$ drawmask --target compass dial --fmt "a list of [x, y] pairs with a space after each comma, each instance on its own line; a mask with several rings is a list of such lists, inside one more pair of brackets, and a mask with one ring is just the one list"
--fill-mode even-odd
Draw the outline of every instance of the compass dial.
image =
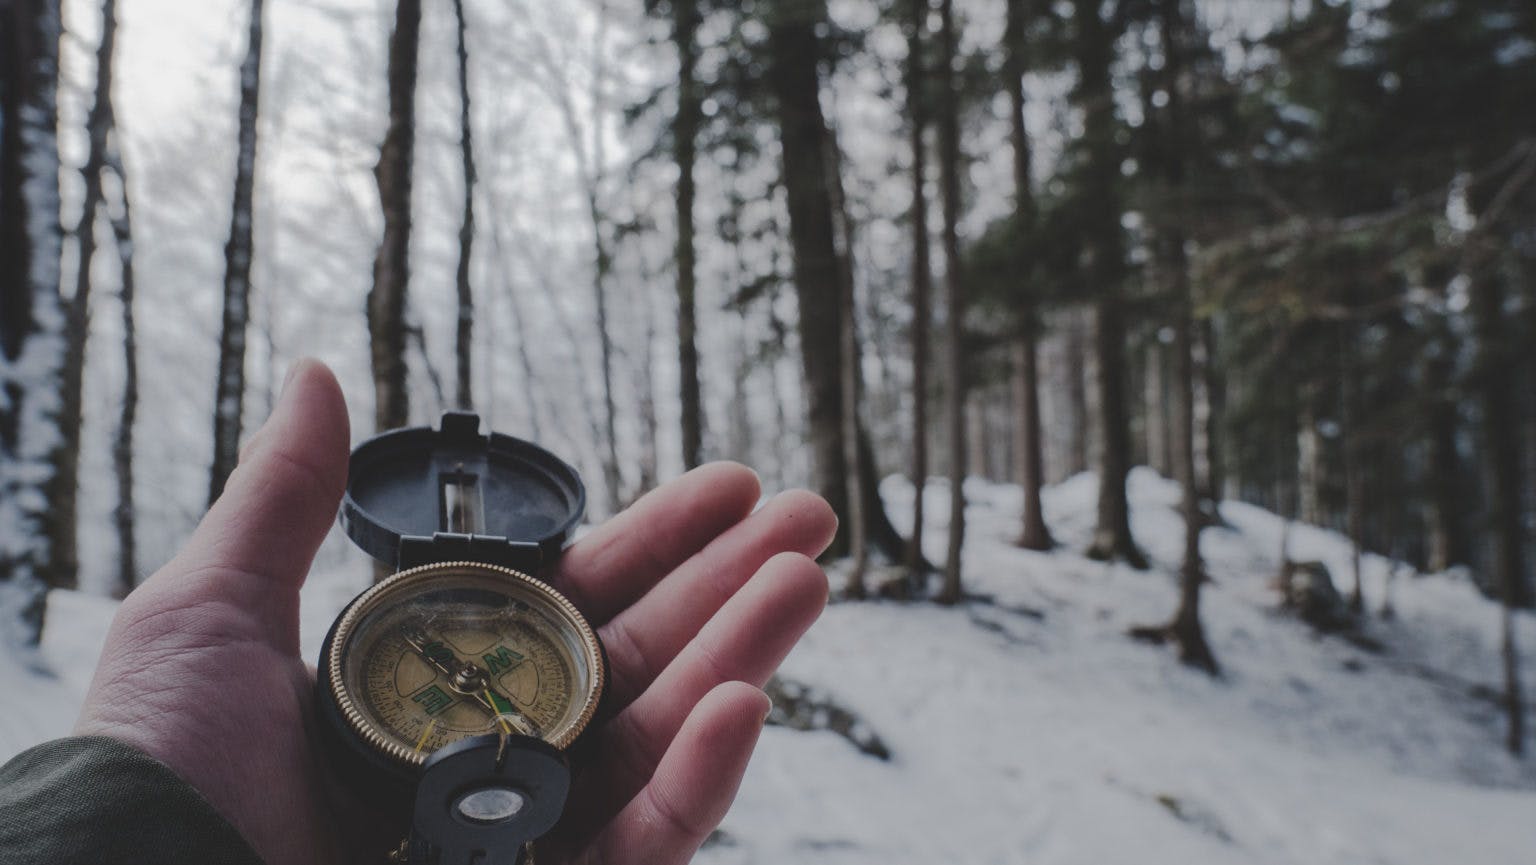
[[538, 737], [560, 749], [571, 744], [591, 719], [602, 691], [604, 674], [601, 651], [591, 628], [569, 602], [546, 584], [517, 571], [475, 563], [442, 563], [402, 572], [368, 590], [343, 614], [326, 654], [328, 686], [351, 731], [394, 761], [418, 766], [434, 751], [463, 738], [497, 732]]

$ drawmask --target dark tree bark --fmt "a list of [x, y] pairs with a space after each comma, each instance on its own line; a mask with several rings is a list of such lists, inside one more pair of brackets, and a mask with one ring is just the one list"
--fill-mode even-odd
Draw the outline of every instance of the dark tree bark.
[[1180, 210], [1187, 173], [1184, 155], [1189, 149], [1189, 137], [1183, 109], [1185, 54], [1190, 28], [1183, 15], [1180, 0], [1159, 0], [1158, 22], [1164, 54], [1161, 88], [1169, 98], [1162, 113], [1165, 144], [1151, 169], [1159, 172], [1168, 204], [1154, 228], [1155, 272], [1163, 279], [1173, 313], [1173, 434], [1176, 478], [1180, 484], [1185, 547], [1180, 574], [1180, 600], [1172, 621], [1161, 628], [1138, 629], [1137, 636], [1168, 639], [1177, 644], [1181, 661], [1216, 675], [1220, 670], [1204, 633], [1200, 615], [1201, 590], [1206, 578], [1200, 547], [1201, 531], [1205, 523], [1197, 477], [1195, 451], [1196, 438], [1193, 300], [1183, 225], [1187, 222]]
[[1080, 79], [1073, 98], [1084, 113], [1084, 165], [1081, 172], [1081, 198], [1086, 272], [1095, 293], [1096, 332], [1094, 340], [1103, 444], [1099, 470], [1099, 495], [1097, 524], [1088, 556], [1103, 560], [1120, 559], [1139, 570], [1148, 564], [1132, 538], [1125, 484], [1130, 465], [1130, 434], [1126, 400], [1124, 345], [1127, 338], [1121, 294], [1125, 267], [1119, 194], [1120, 154], [1115, 140], [1116, 128], [1111, 80], [1115, 34], [1101, 16], [1098, 0], [1075, 0], [1075, 19], [1078, 29], [1075, 47]]
[[702, 463], [703, 425], [696, 334], [696, 264], [694, 203], [696, 190], [694, 177], [698, 134], [702, 119], [703, 88], [695, 76], [699, 50], [697, 39], [700, 16], [697, 0], [670, 0], [674, 22], [673, 37], [679, 60], [678, 104], [673, 126], [674, 155], [679, 171], [676, 198], [677, 237], [675, 255], [678, 306], [678, 329], [682, 448], [684, 468], [692, 468]]
[[1206, 472], [1199, 478], [1202, 498], [1209, 503], [1210, 511], [1207, 517], [1219, 521], [1219, 513], [1215, 505], [1223, 498], [1226, 482], [1226, 467], [1223, 438], [1221, 433], [1226, 403], [1226, 383], [1218, 356], [1216, 316], [1208, 316], [1197, 323], [1197, 344], [1200, 349], [1200, 361], [1198, 365], [1198, 379], [1203, 388], [1208, 410], [1204, 426]]
[[389, 121], [375, 173], [384, 221], [383, 238], [374, 263], [373, 284], [367, 299], [367, 318], [370, 334], [371, 366], [375, 390], [375, 428], [380, 431], [407, 425], [409, 414], [407, 385], [405, 312], [409, 271], [409, 244], [412, 219], [411, 206], [414, 141], [415, 94], [421, 9], [421, 0], [397, 0], [394, 29], [390, 38], [388, 67]]
[[1085, 323], [1077, 310], [1073, 310], [1067, 323], [1064, 348], [1069, 427], [1067, 462], [1066, 473], [1070, 475], [1086, 471], [1089, 467], [1090, 419], [1088, 409], [1086, 374], [1088, 368], [1087, 355], [1084, 337]]
[[1366, 608], [1364, 599], [1361, 573], [1366, 514], [1368, 509], [1366, 497], [1366, 472], [1360, 428], [1364, 422], [1359, 380], [1361, 372], [1355, 357], [1355, 350], [1342, 339], [1339, 351], [1343, 361], [1341, 367], [1342, 411], [1345, 497], [1346, 501], [1346, 533], [1350, 539], [1352, 583], [1348, 603], [1351, 613], [1357, 616], [1363, 615]]
[[1520, 452], [1515, 384], [1519, 371], [1512, 359], [1504, 317], [1502, 284], [1485, 261], [1471, 268], [1473, 318], [1479, 349], [1475, 380], [1483, 415], [1483, 436], [1489, 491], [1489, 532], [1492, 545], [1492, 575], [1504, 607], [1502, 633], [1505, 680], [1505, 707], [1508, 720], [1506, 746], [1515, 755], [1524, 752], [1524, 709], [1512, 610], [1531, 606], [1529, 586], [1526, 581], [1521, 520]]
[[[1020, 285], [1018, 311], [1019, 325], [1013, 348], [1014, 399], [1018, 414], [1015, 424], [1017, 474], [1023, 493], [1021, 532], [1017, 542], [1020, 547], [1033, 550], [1049, 550], [1055, 544], [1043, 517], [1041, 490], [1044, 483], [1040, 414], [1037, 337], [1039, 318], [1031, 293], [1031, 286]], [[1031, 175], [1031, 148], [1024, 122], [1025, 98], [1023, 79], [1027, 67], [1025, 41], [1028, 11], [1025, 0], [1008, 0], [1004, 77], [1010, 103], [1009, 115], [1015, 189], [1015, 219], [1024, 235], [1020, 247], [1027, 248], [1028, 235], [1037, 218]]]
[[37, 645], [44, 625], [46, 585], [42, 580], [54, 561], [52, 511], [47, 495], [61, 443], [58, 396], [64, 359], [64, 316], [59, 291], [60, 232], [56, 94], [58, 86], [59, 3], [55, 0], [6, 0], [0, 3], [0, 250], [5, 250], [6, 262], [0, 269], [0, 461], [12, 467], [0, 475], [0, 532], [0, 643], [11, 647]]
[[97, 246], [95, 231], [103, 203], [103, 174], [114, 121], [111, 95], [116, 29], [115, 0], [104, 0], [102, 30], [96, 53], [95, 88], [86, 120], [88, 151], [82, 171], [83, 197], [81, 213], [74, 230], [77, 250], [75, 291], [66, 305], [66, 337], [59, 420], [62, 441], [49, 495], [53, 510], [54, 559], [45, 578], [51, 587], [74, 588], [78, 585], [78, 562], [77, 539], [79, 457], [82, 422], [83, 378], [89, 334], [93, 275], [92, 266]]
[[[841, 334], [840, 339], [842, 418], [842, 442], [844, 459], [850, 469], [847, 482], [850, 547], [851, 562], [845, 587], [846, 596], [856, 599], [866, 597], [865, 578], [868, 561], [868, 535], [865, 503], [861, 494], [864, 467], [858, 453], [860, 428], [859, 411], [861, 393], [859, 369], [860, 353], [856, 323], [855, 287], [851, 267], [852, 243], [849, 219], [838, 178], [835, 174], [828, 186], [837, 193], [837, 210], [842, 219], [845, 241], [843, 256], [843, 276], [840, 295]], [[839, 161], [834, 159], [830, 162], [835, 168]]]
[[1442, 571], [1454, 565], [1469, 562], [1465, 524], [1462, 517], [1467, 505], [1460, 494], [1463, 466], [1457, 447], [1458, 404], [1450, 392], [1454, 361], [1448, 338], [1424, 364], [1425, 389], [1430, 393], [1426, 414], [1429, 444], [1428, 488], [1430, 501], [1426, 568], [1431, 571]]
[[[849, 552], [848, 464], [843, 446], [843, 412], [840, 341], [842, 332], [841, 295], [844, 273], [836, 247], [828, 130], [819, 100], [820, 76], [816, 59], [824, 54], [815, 28], [825, 20], [825, 6], [819, 3], [778, 3], [766, 13], [769, 26], [767, 83], [774, 98], [781, 140], [782, 172], [786, 195], [799, 321], [802, 364], [808, 399], [808, 428], [817, 490], [843, 519], [827, 557], [843, 556]], [[859, 447], [862, 498], [870, 541], [891, 557], [900, 557], [907, 545], [892, 528], [873, 481], [878, 476], [867, 441], [867, 432], [861, 429]]]
[[905, 561], [913, 591], [919, 590], [927, 574], [922, 548], [922, 538], [925, 521], [924, 494], [928, 473], [928, 390], [929, 334], [931, 326], [931, 270], [926, 189], [926, 148], [924, 139], [928, 118], [927, 76], [924, 60], [924, 44], [930, 6], [928, 0], [909, 0], [906, 80], [912, 196], [909, 215], [912, 251], [911, 273], [912, 441], [911, 482], [914, 490], [913, 526]]
[[456, 46], [460, 103], [461, 159], [464, 187], [461, 225], [459, 235], [459, 256], [456, 274], [457, 297], [455, 402], [460, 409], [473, 409], [472, 378], [472, 360], [474, 304], [470, 273], [473, 243], [475, 235], [474, 194], [477, 178], [473, 145], [469, 75], [469, 58], [466, 35], [466, 24], [463, 0], [453, 0], [456, 28]]
[[937, 117], [939, 148], [940, 187], [943, 216], [942, 243], [945, 259], [945, 282], [948, 305], [946, 324], [947, 361], [946, 368], [947, 396], [946, 412], [950, 469], [950, 527], [943, 586], [936, 600], [942, 603], [957, 603], [962, 596], [961, 565], [965, 527], [965, 500], [963, 487], [967, 469], [965, 412], [967, 392], [964, 318], [966, 313], [964, 283], [958, 233], [961, 204], [960, 197], [959, 93], [955, 82], [954, 65], [957, 37], [954, 31], [952, 0], [942, 0], [940, 8], [938, 75], [940, 90], [944, 98]]
[[131, 225], [132, 216], [131, 201], [122, 164], [114, 149], [109, 155], [111, 168], [117, 179], [119, 188], [119, 209], [111, 218], [121, 277], [120, 300], [123, 334], [124, 382], [117, 428], [112, 451], [117, 497], [113, 517], [119, 548], [117, 590], [119, 596], [126, 596], [138, 583], [134, 459], [134, 437], [139, 396], [135, 307], [135, 282]]
[[218, 370], [214, 404], [213, 453], [208, 500], [210, 505], [218, 498], [238, 460], [245, 388], [245, 352], [249, 312], [250, 278], [253, 249], [253, 211], [254, 177], [257, 153], [257, 132], [262, 32], [262, 0], [251, 0], [247, 52], [240, 73], [240, 92], [238, 148], [230, 234], [225, 249], [226, 266]]
[[[770, 64], [769, 83], [775, 93], [781, 138], [782, 165], [788, 208], [803, 369], [808, 391], [808, 426], [817, 490], [841, 516], [848, 513], [846, 482], [848, 468], [841, 442], [842, 406], [840, 377], [841, 277], [835, 247], [831, 197], [827, 188], [826, 127], [819, 99], [820, 84], [816, 60], [821, 51], [815, 28], [822, 15], [805, 15], [797, 4], [788, 4], [795, 10], [777, 10], [769, 31]], [[844, 555], [849, 549], [846, 529], [840, 525], [830, 556]]]

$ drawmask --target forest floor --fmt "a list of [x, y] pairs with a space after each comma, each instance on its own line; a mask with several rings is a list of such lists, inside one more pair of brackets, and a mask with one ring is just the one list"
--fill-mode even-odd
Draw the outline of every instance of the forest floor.
[[[1503, 751], [1497, 609], [1460, 574], [1413, 575], [1404, 568], [1389, 582], [1395, 619], [1379, 617], [1393, 563], [1371, 555], [1364, 560], [1365, 594], [1372, 613], [1356, 638], [1321, 634], [1280, 610], [1274, 586], [1282, 520], [1262, 509], [1229, 501], [1220, 508], [1224, 524], [1202, 536], [1212, 582], [1205, 595], [1204, 620], [1224, 674], [1217, 680], [1179, 665], [1172, 652], [1128, 640], [1128, 627], [1165, 620], [1174, 605], [1182, 539], [1177, 486], [1142, 468], [1130, 476], [1133, 530], [1154, 563], [1149, 572], [1095, 562], [1080, 556], [1093, 527], [1096, 480], [1083, 474], [1046, 490], [1045, 512], [1060, 547], [1039, 554], [1013, 548], [1021, 501], [1016, 486], [968, 484], [967, 602], [952, 608], [885, 601], [833, 604], [786, 662], [781, 674], [852, 711], [892, 752], [889, 761], [869, 756], [837, 734], [768, 727], [735, 807], [699, 859], [707, 865], [788, 862], [885, 865], [947, 863], [1190, 865], [1194, 863], [1347, 863], [1529, 865], [1536, 857], [1536, 755], [1519, 762]], [[116, 604], [74, 592], [50, 597], [50, 627], [41, 654], [26, 667], [0, 658], [0, 691], [10, 695], [0, 716], [0, 761], [38, 741], [68, 732]], [[305, 588], [304, 645], [312, 655], [335, 612], [367, 579], [364, 569], [320, 566]], [[1295, 559], [1324, 561], [1344, 592], [1349, 579], [1349, 545], [1336, 533], [1297, 525], [1291, 539]], [[926, 492], [932, 524], [924, 540], [931, 555], [944, 546], [948, 489], [934, 481]], [[1536, 698], [1536, 618], [1522, 615], [1527, 697]], [[894, 517], [910, 512], [912, 487], [892, 478], [883, 490]], [[322, 552], [322, 563], [358, 558]]]

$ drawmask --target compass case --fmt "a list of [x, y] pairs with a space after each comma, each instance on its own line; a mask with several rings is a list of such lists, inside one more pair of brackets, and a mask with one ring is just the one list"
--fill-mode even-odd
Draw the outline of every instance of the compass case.
[[438, 429], [419, 427], [388, 431], [360, 444], [351, 455], [347, 488], [339, 518], [348, 536], [370, 556], [398, 570], [441, 561], [472, 561], [498, 565], [536, 575], [554, 560], [585, 512], [585, 490], [575, 469], [548, 451], [527, 441], [496, 433], [481, 434], [479, 415], [467, 412], [445, 412]]

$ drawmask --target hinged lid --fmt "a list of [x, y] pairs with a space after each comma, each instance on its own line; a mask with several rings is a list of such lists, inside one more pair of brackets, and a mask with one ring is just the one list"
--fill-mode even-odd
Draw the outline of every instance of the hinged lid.
[[423, 427], [390, 430], [360, 444], [351, 454], [347, 487], [339, 518], [349, 537], [374, 558], [400, 569], [433, 562], [460, 560], [486, 562], [533, 573], [554, 559], [584, 513], [585, 490], [575, 469], [537, 445], [501, 434], [480, 435], [478, 415], [467, 412], [445, 412], [439, 430]]

